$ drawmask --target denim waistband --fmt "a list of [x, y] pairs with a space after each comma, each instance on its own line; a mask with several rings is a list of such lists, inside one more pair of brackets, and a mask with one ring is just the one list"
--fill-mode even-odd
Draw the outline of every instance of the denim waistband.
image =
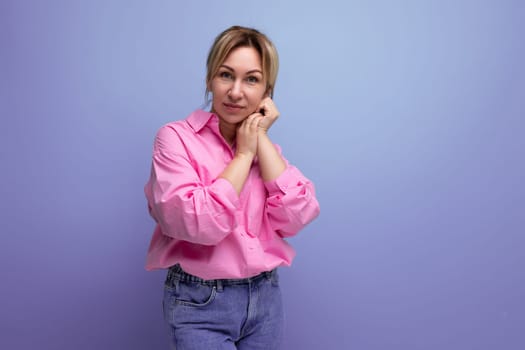
[[277, 269], [272, 270], [263, 272], [255, 276], [247, 278], [239, 279], [221, 279], [205, 280], [199, 277], [190, 274], [181, 269], [179, 263], [169, 268], [168, 273], [168, 279], [175, 279], [182, 282], [190, 282], [217, 287], [217, 289], [222, 290], [222, 286], [226, 286], [248, 284], [254, 283], [263, 278], [270, 279], [277, 273]]

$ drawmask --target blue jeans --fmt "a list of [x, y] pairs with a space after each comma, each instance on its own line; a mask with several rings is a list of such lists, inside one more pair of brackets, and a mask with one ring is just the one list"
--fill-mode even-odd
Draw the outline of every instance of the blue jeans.
[[177, 350], [208, 350], [231, 349], [254, 350], [262, 349], [269, 350], [279, 349], [283, 331], [283, 310], [281, 294], [276, 269], [247, 279], [204, 280], [183, 271], [179, 266], [175, 265], [169, 269], [165, 284], [163, 305], [164, 311], [164, 316], [169, 328], [171, 341]]

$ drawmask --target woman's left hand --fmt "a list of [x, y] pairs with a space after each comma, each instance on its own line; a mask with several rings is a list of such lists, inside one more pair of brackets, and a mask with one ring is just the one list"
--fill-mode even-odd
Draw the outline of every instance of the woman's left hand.
[[267, 131], [279, 117], [279, 112], [274, 102], [270, 97], [265, 97], [261, 102], [256, 112], [258, 112], [264, 115], [264, 118], [259, 122], [258, 126], [260, 130]]

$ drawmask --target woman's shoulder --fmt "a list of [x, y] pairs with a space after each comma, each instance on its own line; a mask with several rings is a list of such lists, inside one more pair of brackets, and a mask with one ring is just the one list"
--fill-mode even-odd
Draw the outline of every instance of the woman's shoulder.
[[162, 145], [184, 143], [191, 139], [195, 138], [195, 133], [199, 131], [202, 127], [209, 119], [211, 113], [200, 110], [196, 110], [183, 119], [172, 121], [165, 124], [159, 128], [156, 134], [156, 143]]
[[187, 116], [183, 119], [179, 119], [170, 121], [161, 126], [157, 131], [157, 135], [160, 134], [169, 134], [174, 132], [183, 131], [183, 130], [188, 128], [189, 127], [188, 122], [192, 117], [195, 113], [196, 112], [193, 112]]
[[171, 132], [184, 131], [190, 128], [195, 130], [201, 127], [201, 125], [206, 124], [207, 122], [213, 114], [200, 109], [197, 109], [188, 115], [183, 119], [176, 120], [169, 122], [165, 124], [159, 128], [158, 132]]

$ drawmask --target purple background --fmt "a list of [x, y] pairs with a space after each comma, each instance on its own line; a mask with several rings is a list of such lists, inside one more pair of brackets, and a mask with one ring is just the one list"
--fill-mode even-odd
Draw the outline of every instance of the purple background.
[[205, 57], [215, 35], [232, 24], [252, 25], [266, 32], [278, 46], [282, 62], [275, 98], [283, 116], [271, 131], [289, 159], [315, 182], [322, 209], [321, 216], [291, 242], [299, 252], [292, 268], [280, 270], [287, 315], [285, 349], [400, 349], [404, 350], [525, 349], [525, 118], [525, 2], [519, 1], [323, 1], [322, 6], [276, 1], [178, 1], [4, 1], [0, 2], [1, 221], [0, 272], [0, 349], [164, 349], [167, 343], [161, 312], [162, 272], [145, 272], [143, 265], [154, 222], [148, 217], [142, 188], [148, 177], [152, 142], [156, 130], [166, 122], [182, 118], [203, 104]]

